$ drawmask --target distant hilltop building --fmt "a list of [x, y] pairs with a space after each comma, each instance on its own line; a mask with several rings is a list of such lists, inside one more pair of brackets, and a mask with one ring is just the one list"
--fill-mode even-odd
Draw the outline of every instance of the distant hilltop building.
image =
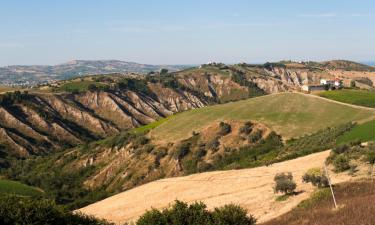
[[320, 80], [320, 84], [308, 85], [303, 85], [300, 89], [304, 92], [310, 92], [328, 90], [333, 90], [337, 89], [342, 88], [343, 84], [343, 82], [341, 79], [337, 78], [336, 78], [332, 80], [326, 79], [322, 79]]

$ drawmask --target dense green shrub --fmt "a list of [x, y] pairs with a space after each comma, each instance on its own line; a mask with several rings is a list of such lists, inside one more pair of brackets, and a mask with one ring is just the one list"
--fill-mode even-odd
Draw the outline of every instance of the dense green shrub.
[[5, 225], [11, 225], [16, 224], [21, 225], [42, 224], [61, 225], [79, 225], [83, 224], [92, 225], [104, 225], [109, 223], [103, 220], [99, 220], [92, 217], [86, 216], [82, 214], [68, 212], [57, 206], [53, 202], [49, 200], [39, 200], [25, 197], [9, 196], [0, 196], [0, 224]]
[[275, 184], [274, 190], [276, 194], [277, 193], [280, 192], [280, 193], [289, 194], [293, 193], [296, 188], [296, 184], [293, 180], [293, 178], [292, 173], [288, 172], [290, 173], [280, 173], [276, 174], [274, 178]]
[[250, 216], [247, 216], [246, 211], [240, 207], [235, 205], [227, 205], [220, 208], [216, 208], [211, 212], [206, 209], [206, 205], [202, 203], [194, 203], [190, 205], [184, 202], [176, 201], [174, 205], [170, 208], [162, 211], [155, 209], [150, 210], [140, 217], [136, 223], [138, 225], [255, 225], [256, 221], [254, 217]]

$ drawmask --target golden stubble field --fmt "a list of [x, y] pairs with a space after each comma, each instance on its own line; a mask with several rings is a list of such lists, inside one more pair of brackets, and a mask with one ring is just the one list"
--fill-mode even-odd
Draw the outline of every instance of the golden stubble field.
[[[177, 199], [191, 203], [197, 201], [202, 201], [208, 205], [209, 209], [231, 203], [238, 204], [245, 208], [261, 222], [266, 221], [279, 216], [289, 211], [297, 205], [298, 203], [307, 198], [314, 189], [311, 185], [302, 183], [302, 175], [309, 169], [315, 167], [322, 167], [325, 160], [329, 154], [329, 150], [296, 159], [276, 164], [266, 167], [261, 167], [250, 169], [209, 172], [182, 177], [165, 179], [149, 183], [111, 197], [81, 209], [81, 212], [111, 221], [119, 224], [128, 221], [134, 221], [145, 212], [153, 207], [160, 209], [167, 207]], [[292, 172], [297, 184], [297, 191], [302, 191], [298, 195], [291, 197], [285, 201], [279, 202], [275, 201], [276, 196], [273, 190], [274, 183], [273, 179], [275, 174], [279, 172]], [[332, 173], [332, 179], [335, 183], [347, 181], [353, 178], [343, 174], [336, 175]]]

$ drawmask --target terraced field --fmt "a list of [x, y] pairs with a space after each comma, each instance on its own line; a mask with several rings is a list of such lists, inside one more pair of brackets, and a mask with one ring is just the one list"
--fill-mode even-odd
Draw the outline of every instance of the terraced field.
[[330, 101], [314, 96], [297, 93], [284, 93], [264, 96], [225, 104], [202, 108], [181, 113], [170, 118], [152, 130], [151, 129], [150, 135], [157, 140], [172, 141], [180, 140], [189, 136], [194, 131], [198, 132], [210, 124], [215, 121], [232, 120], [246, 121], [251, 120], [258, 121], [263, 123], [277, 132], [287, 139], [293, 137], [298, 137], [306, 134], [315, 132], [321, 129], [353, 121], [363, 123], [375, 118], [375, 110], [362, 108], [358, 108]]
[[33, 187], [26, 185], [22, 184], [18, 182], [7, 180], [0, 180], [0, 195], [3, 194], [14, 194], [24, 196], [39, 196], [43, 195], [43, 192]]

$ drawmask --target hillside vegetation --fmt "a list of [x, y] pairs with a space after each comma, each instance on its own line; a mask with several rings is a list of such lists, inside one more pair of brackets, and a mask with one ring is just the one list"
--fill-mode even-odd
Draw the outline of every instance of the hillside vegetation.
[[182, 113], [172, 117], [162, 124], [151, 131], [151, 137], [160, 140], [171, 142], [185, 138], [194, 131], [198, 132], [214, 121], [227, 120], [233, 119], [236, 120], [255, 120], [263, 123], [275, 131], [286, 139], [312, 133], [324, 128], [354, 121], [362, 122], [375, 117], [375, 111], [355, 108], [326, 101], [301, 94], [293, 93], [284, 93], [282, 94], [272, 95], [241, 101], [226, 104], [207, 107]]

